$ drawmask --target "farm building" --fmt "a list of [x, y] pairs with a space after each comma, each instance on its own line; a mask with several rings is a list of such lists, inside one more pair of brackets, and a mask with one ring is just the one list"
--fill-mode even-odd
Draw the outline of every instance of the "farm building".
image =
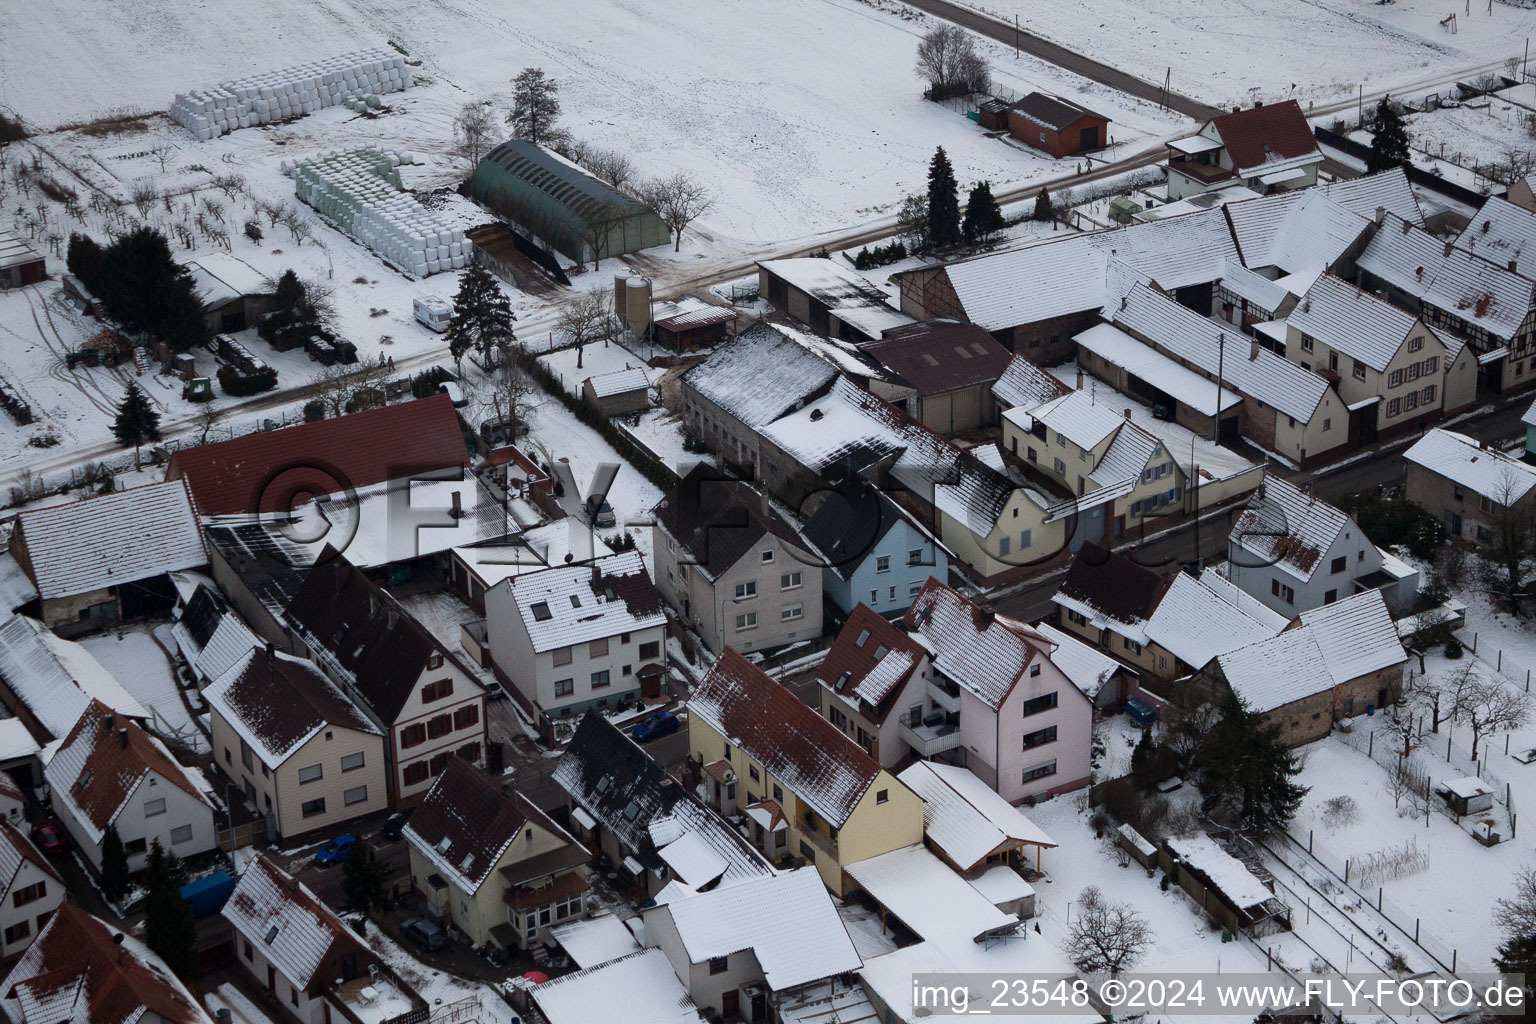
[[497, 147], [481, 160], [470, 183], [471, 196], [549, 247], [575, 261], [610, 257], [668, 243], [671, 233], [654, 210], [621, 193], [527, 140], [511, 140]]
[[947, 436], [995, 422], [996, 410], [991, 390], [1010, 363], [1011, 354], [982, 327], [952, 320], [936, 319], [890, 329], [879, 339], [860, 346], [861, 351], [875, 359], [899, 378], [897, 389], [911, 394], [884, 396], [931, 429]]
[[0, 234], [0, 288], [13, 288], [41, 282], [46, 276], [45, 257], [16, 237], [6, 234]]
[[809, 327], [814, 333], [855, 343], [880, 338], [886, 330], [912, 323], [912, 318], [892, 307], [882, 291], [840, 261], [815, 257], [801, 257], [758, 262], [759, 292], [773, 306]]
[[587, 404], [601, 415], [609, 417], [642, 411], [649, 407], [649, 380], [644, 370], [639, 368], [630, 368], [589, 377], [582, 381], [582, 395]]
[[1056, 158], [1069, 157], [1104, 147], [1107, 143], [1107, 129], [1109, 119], [1074, 103], [1038, 92], [1032, 92], [1013, 105], [1007, 115], [1009, 133], [1013, 137]]
[[269, 310], [274, 286], [265, 275], [241, 259], [229, 254], [216, 252], [190, 258], [183, 264], [194, 280], [195, 293], [203, 308], [206, 324], [211, 331], [231, 333], [241, 331], [255, 324], [257, 317]]

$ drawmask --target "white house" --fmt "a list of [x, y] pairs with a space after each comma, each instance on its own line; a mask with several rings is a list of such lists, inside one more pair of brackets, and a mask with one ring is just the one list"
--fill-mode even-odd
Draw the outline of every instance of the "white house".
[[20, 830], [7, 820], [0, 824], [0, 938], [0, 957], [9, 958], [21, 952], [35, 940], [64, 899], [66, 883]]
[[831, 646], [816, 675], [820, 692], [820, 713], [888, 770], [908, 756], [912, 749], [902, 737], [902, 727], [921, 729], [925, 717], [938, 709], [927, 694], [930, 669], [927, 649], [892, 622], [862, 603], [856, 606]]

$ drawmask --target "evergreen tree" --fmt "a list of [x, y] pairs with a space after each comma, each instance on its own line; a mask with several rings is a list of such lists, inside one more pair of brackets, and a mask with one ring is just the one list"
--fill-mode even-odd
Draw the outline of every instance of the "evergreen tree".
[[190, 273], [173, 259], [166, 238], [153, 228], [142, 227], [120, 238], [103, 251], [98, 284], [95, 290], [112, 318], [128, 331], [157, 335], [176, 351], [185, 351], [208, 340], [209, 333], [202, 321], [202, 310]]
[[1037, 194], [1033, 210], [1033, 220], [1040, 222], [1049, 222], [1055, 217], [1055, 210], [1052, 198], [1047, 189], [1042, 186]]
[[127, 893], [130, 883], [130, 874], [127, 856], [115, 826], [109, 826], [104, 834], [102, 844], [101, 888], [105, 897], [112, 903], [119, 903]]
[[969, 194], [963, 227], [963, 232], [967, 241], [973, 244], [988, 240], [1003, 229], [1005, 222], [999, 205], [992, 192], [989, 181], [977, 182]]
[[343, 888], [350, 910], [365, 914], [372, 909], [386, 909], [388, 902], [389, 869], [387, 864], [378, 858], [372, 846], [367, 843], [359, 843], [343, 865]]
[[471, 262], [461, 276], [459, 287], [454, 300], [454, 310], [446, 336], [447, 345], [457, 367], [461, 368], [463, 356], [472, 348], [479, 350], [486, 365], [491, 365], [491, 353], [497, 345], [514, 339], [513, 324], [515, 317], [511, 310], [509, 300], [489, 271], [476, 262]]
[[118, 407], [113, 429], [114, 434], [120, 444], [125, 447], [132, 445], [135, 449], [135, 468], [140, 468], [140, 448], [143, 443], [160, 440], [159, 415], [135, 381], [129, 380], [124, 398]]
[[1497, 948], [1494, 965], [1501, 973], [1522, 974], [1526, 977], [1525, 1000], [1519, 1013], [1508, 1019], [1528, 1022], [1536, 1018], [1536, 1008], [1532, 1006], [1536, 993], [1536, 960], [1536, 935], [1516, 935], [1509, 938]]
[[949, 159], [942, 146], [937, 148], [930, 164], [928, 179], [928, 233], [930, 244], [940, 248], [958, 243], [962, 237], [962, 227], [958, 199], [958, 185]]
[[1407, 164], [1410, 159], [1409, 148], [1410, 140], [1408, 130], [1402, 115], [1393, 108], [1388, 97], [1383, 96], [1376, 110], [1375, 129], [1367, 159], [1367, 172], [1372, 173]]
[[1294, 815], [1308, 789], [1293, 781], [1302, 769], [1294, 755], [1281, 743], [1278, 729], [1247, 710], [1234, 694], [1228, 694], [1222, 704], [1219, 717], [1202, 742], [1197, 755], [1204, 811], [1208, 814], [1219, 809], [1227, 813], [1241, 827], [1261, 833], [1286, 824]]
[[557, 82], [547, 77], [542, 68], [524, 68], [512, 81], [513, 105], [505, 121], [516, 137], [538, 144], [557, 144], [565, 139], [566, 133], [554, 125], [560, 113], [559, 86]]
[[103, 251], [100, 245], [93, 239], [88, 236], [71, 232], [67, 250], [66, 263], [68, 271], [79, 279], [89, 290], [96, 291], [100, 280]]
[[185, 870], [176, 856], [167, 854], [156, 839], [150, 850], [144, 880], [147, 893], [145, 904], [145, 943], [179, 976], [188, 976], [196, 965], [196, 924], [192, 905], [181, 897], [180, 888], [185, 882]]
[[290, 268], [282, 273], [277, 281], [274, 292], [274, 311], [285, 314], [291, 319], [297, 319], [304, 311], [307, 301], [307, 291], [294, 270]]

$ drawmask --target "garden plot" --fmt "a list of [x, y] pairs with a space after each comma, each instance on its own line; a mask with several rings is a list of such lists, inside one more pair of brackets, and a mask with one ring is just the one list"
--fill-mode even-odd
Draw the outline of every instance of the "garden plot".
[[[540, 356], [538, 360], [556, 374], [565, 389], [573, 395], [580, 396], [582, 382], [588, 378], [634, 368], [644, 369], [648, 379], [654, 384], [663, 371], [649, 369], [641, 359], [616, 342], [599, 342], [585, 345], [581, 350], [574, 348], [562, 349]], [[582, 366], [577, 366], [578, 358]]]

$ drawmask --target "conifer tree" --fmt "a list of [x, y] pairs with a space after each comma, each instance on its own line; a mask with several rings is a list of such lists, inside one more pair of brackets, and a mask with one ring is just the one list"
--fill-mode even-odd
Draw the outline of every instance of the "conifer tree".
[[118, 407], [113, 427], [114, 436], [123, 447], [133, 446], [135, 450], [135, 468], [140, 469], [140, 447], [145, 443], [160, 440], [159, 415], [135, 381], [129, 380], [124, 398]]
[[1372, 173], [1407, 164], [1410, 159], [1409, 147], [1410, 141], [1408, 130], [1402, 115], [1393, 108], [1388, 97], [1384, 96], [1377, 107], [1375, 129], [1367, 159], [1367, 172]]
[[989, 182], [978, 182], [970, 191], [962, 230], [967, 241], [974, 244], [990, 239], [1003, 229], [1005, 223], [1000, 207], [991, 190]]
[[473, 348], [480, 352], [485, 365], [491, 365], [491, 355], [496, 346], [514, 338], [513, 325], [515, 317], [511, 310], [509, 300], [489, 271], [479, 264], [471, 262], [461, 276], [459, 288], [454, 299], [454, 310], [446, 336], [449, 351], [460, 369], [463, 357]]
[[104, 834], [102, 845], [101, 887], [104, 896], [113, 903], [119, 903], [127, 893], [130, 882], [130, 874], [127, 856], [119, 834], [114, 826], [109, 826]]
[[196, 964], [196, 927], [195, 916], [191, 903], [181, 897], [180, 888], [185, 882], [186, 873], [178, 858], [164, 850], [156, 839], [150, 850], [144, 880], [147, 893], [145, 903], [145, 943], [179, 976], [188, 976]]
[[952, 166], [942, 146], [937, 148], [930, 164], [928, 179], [928, 231], [931, 244], [940, 248], [958, 243], [962, 237], [962, 225], [958, 200], [958, 186]]
[[1033, 212], [1033, 219], [1038, 222], [1048, 222], [1054, 218], [1055, 212], [1053, 200], [1048, 190], [1042, 186], [1036, 197]]

